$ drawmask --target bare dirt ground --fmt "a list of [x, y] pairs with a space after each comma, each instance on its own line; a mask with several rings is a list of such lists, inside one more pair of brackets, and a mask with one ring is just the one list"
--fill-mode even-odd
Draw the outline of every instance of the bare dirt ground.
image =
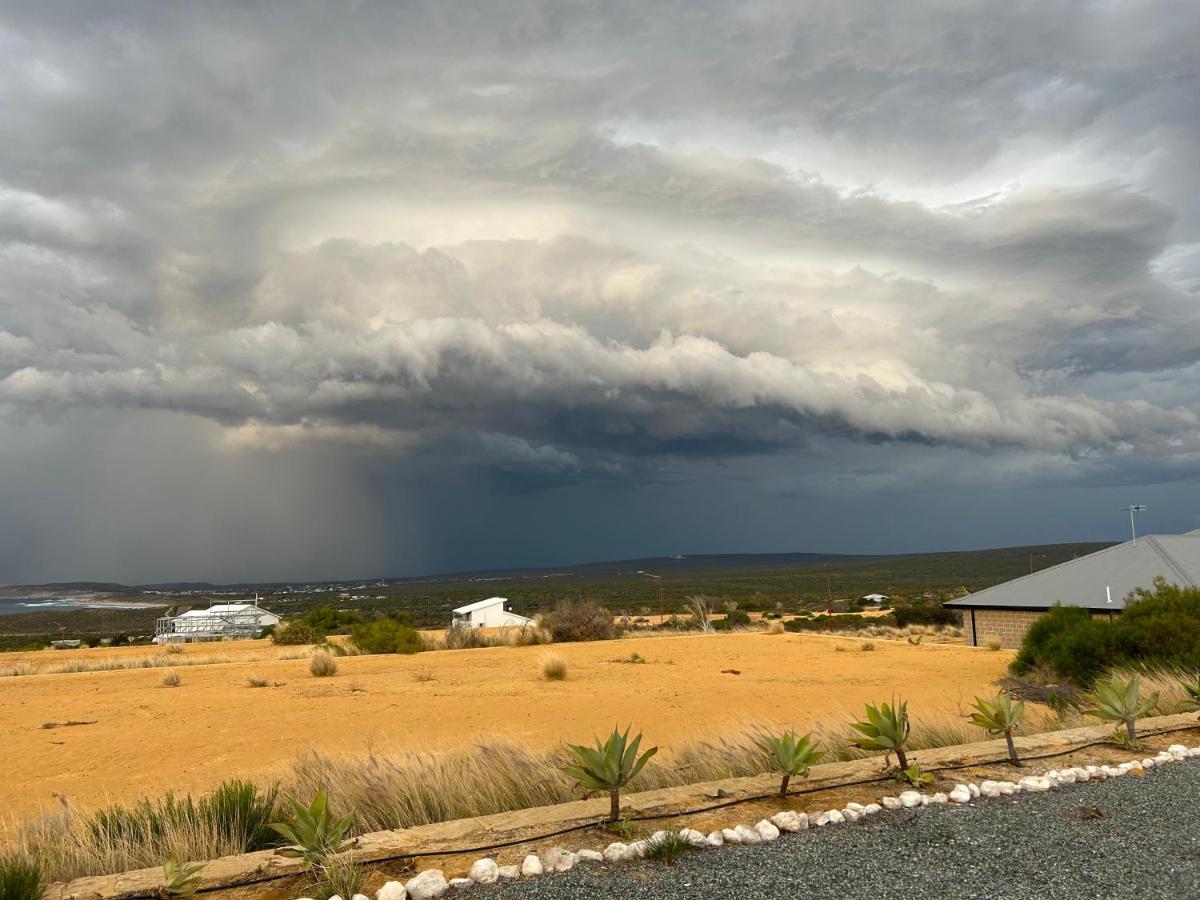
[[[747, 633], [638, 638], [596, 643], [429, 652], [410, 656], [344, 657], [334, 678], [312, 678], [307, 659], [277, 659], [278, 653], [301, 650], [254, 641], [188, 646], [184, 656], [221, 656], [232, 662], [179, 667], [180, 687], [163, 687], [163, 668], [0, 677], [0, 771], [4, 771], [5, 818], [18, 820], [55, 803], [59, 795], [88, 807], [175, 791], [203, 791], [232, 776], [261, 780], [283, 773], [297, 753], [313, 748], [332, 753], [364, 754], [446, 749], [505, 738], [539, 750], [630, 722], [663, 748], [678, 740], [735, 733], [754, 723], [803, 728], [848, 717], [864, 703], [904, 695], [912, 713], [959, 711], [1003, 674], [1011, 654], [964, 647], [875, 640], [872, 652], [862, 651], [862, 640], [812, 635]], [[0, 654], [0, 665], [93, 656], [101, 659], [161, 655], [159, 648], [137, 647], [83, 651]], [[569, 674], [564, 682], [545, 682], [539, 677], [540, 660], [549, 651], [566, 658]], [[249, 688], [249, 676], [268, 678], [270, 688]], [[645, 664], [623, 663], [635, 652]]]

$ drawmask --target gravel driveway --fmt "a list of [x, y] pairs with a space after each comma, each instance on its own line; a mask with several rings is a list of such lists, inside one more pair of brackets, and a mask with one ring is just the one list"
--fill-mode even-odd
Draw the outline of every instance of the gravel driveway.
[[[671, 900], [687, 898], [870, 898], [874, 900], [926, 898], [1200, 898], [1200, 760], [1190, 760], [1151, 770], [1143, 777], [1131, 776], [1058, 788], [1048, 793], [982, 801], [973, 804], [884, 813], [854, 825], [833, 826], [782, 837], [774, 843], [700, 851], [683, 856], [673, 868], [650, 862], [610, 865], [580, 864], [569, 872], [467, 890], [457, 896], [494, 900], [536, 900], [540, 898], [601, 900]], [[730, 826], [737, 821], [737, 808], [730, 810]]]

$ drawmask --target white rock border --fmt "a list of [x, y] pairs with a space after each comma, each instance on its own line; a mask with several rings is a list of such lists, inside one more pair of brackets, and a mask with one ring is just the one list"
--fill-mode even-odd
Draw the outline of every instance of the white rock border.
[[[751, 826], [743, 823], [705, 834], [685, 826], [678, 835], [693, 848], [711, 849], [730, 844], [754, 844], [777, 840], [782, 833], [797, 833], [808, 829], [856, 822], [885, 810], [916, 809], [934, 805], [956, 805], [1026, 793], [1042, 793], [1066, 785], [1133, 774], [1140, 775], [1153, 767], [1200, 756], [1200, 746], [1189, 748], [1181, 744], [1174, 744], [1152, 756], [1112, 765], [1092, 765], [1048, 770], [1040, 775], [1026, 775], [1016, 782], [985, 780], [979, 783], [958, 783], [947, 793], [922, 794], [912, 789], [865, 804], [850, 802], [842, 810], [832, 809], [813, 816], [789, 810], [781, 811]], [[659, 830], [651, 838], [630, 843], [612, 842], [601, 852], [587, 848], [573, 852], [556, 846], [539, 855], [527, 854], [520, 866], [498, 866], [494, 859], [485, 857], [472, 864], [468, 877], [447, 880], [440, 869], [423, 870], [405, 883], [390, 881], [377, 891], [375, 900], [433, 900], [461, 887], [496, 883], [497, 879], [528, 878], [571, 869], [575, 864], [642, 860], [648, 842], [669, 832]], [[367, 900], [360, 894], [351, 900]]]

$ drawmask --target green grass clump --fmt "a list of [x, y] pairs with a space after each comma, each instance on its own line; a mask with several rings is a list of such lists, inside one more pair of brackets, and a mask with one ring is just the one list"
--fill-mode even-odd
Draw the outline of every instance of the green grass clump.
[[0, 900], [41, 900], [45, 886], [43, 873], [40, 866], [28, 856], [13, 853], [0, 856]]
[[660, 861], [667, 865], [673, 865], [678, 857], [692, 849], [691, 845], [686, 842], [679, 834], [673, 831], [664, 831], [656, 834], [645, 843], [644, 858]]

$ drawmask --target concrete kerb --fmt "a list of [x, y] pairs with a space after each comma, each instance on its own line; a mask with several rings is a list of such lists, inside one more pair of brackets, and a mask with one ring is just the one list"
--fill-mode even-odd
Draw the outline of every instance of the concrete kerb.
[[[604, 820], [608, 810], [608, 798], [599, 798], [361, 835], [355, 856], [368, 866], [371, 860], [399, 856], [407, 852], [448, 853], [512, 841], [537, 841], [538, 835]], [[708, 782], [630, 794], [622, 798], [622, 809], [633, 817], [660, 814], [769, 795], [778, 789], [778, 776], [764, 775]], [[202, 890], [209, 891], [261, 878], [304, 874], [304, 864], [278, 856], [274, 851], [261, 851], [209, 860], [200, 874]], [[163, 882], [160, 867], [109, 875], [80, 878], [52, 889], [48, 896], [65, 900], [109, 900], [154, 895]], [[1004, 759], [1008, 750], [1003, 739], [910, 752], [909, 759], [925, 769], [986, 764]], [[1111, 738], [1113, 725], [1098, 725], [1015, 738], [1015, 743], [1023, 757], [1066, 751]], [[817, 765], [798, 789], [829, 788], [886, 775], [881, 756], [866, 759]], [[1200, 728], [1195, 713], [1140, 719], [1138, 733], [1147, 736], [1190, 726]]]

